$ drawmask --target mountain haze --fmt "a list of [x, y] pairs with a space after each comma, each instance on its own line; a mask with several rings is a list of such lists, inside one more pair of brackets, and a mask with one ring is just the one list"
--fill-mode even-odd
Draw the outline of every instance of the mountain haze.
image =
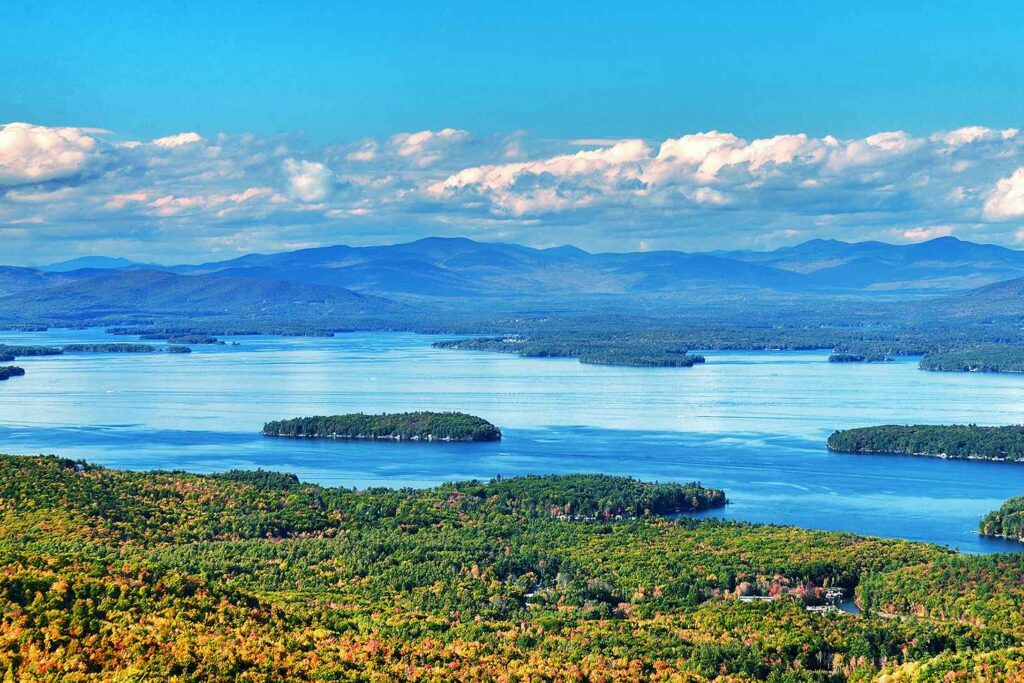
[[[565, 313], [599, 310], [627, 314], [667, 314], [684, 310], [740, 310], [779, 302], [812, 310], [831, 301], [860, 301], [864, 306], [933, 297], [974, 315], [1008, 315], [1022, 307], [1016, 288], [995, 284], [1024, 277], [1024, 253], [993, 245], [981, 245], [948, 237], [912, 245], [817, 240], [769, 252], [742, 251], [703, 253], [674, 252], [592, 253], [570, 246], [541, 249], [506, 243], [483, 243], [464, 238], [427, 238], [404, 244], [364, 247], [340, 245], [269, 254], [251, 254], [233, 259], [192, 265], [146, 266], [125, 260], [94, 257], [51, 265], [50, 270], [0, 266], [0, 320], [104, 320], [143, 316], [250, 319], [384, 317], [406, 310], [428, 318], [431, 310], [477, 315], [549, 310]], [[98, 263], [112, 264], [112, 268], [67, 268]]]

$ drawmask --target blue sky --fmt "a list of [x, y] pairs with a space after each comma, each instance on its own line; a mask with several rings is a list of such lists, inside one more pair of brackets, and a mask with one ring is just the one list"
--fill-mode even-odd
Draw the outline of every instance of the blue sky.
[[[1014, 174], [1024, 163], [1016, 134], [1024, 108], [1024, 7], [1019, 3], [766, 2], [562, 3], [549, 1], [508, 3], [166, 2], [9, 2], [0, 7], [0, 123], [23, 122], [32, 127], [0, 129], [0, 235], [20, 259], [102, 252], [145, 258], [164, 254], [182, 258], [338, 242], [392, 242], [433, 233], [546, 244], [572, 242], [591, 249], [771, 247], [817, 236], [906, 240], [939, 233], [1017, 245], [1024, 211]], [[676, 160], [692, 169], [655, 169], [666, 142], [685, 138], [716, 155], [714, 174], [689, 149]], [[881, 153], [839, 158], [849, 144], [882, 139]], [[969, 127], [976, 132], [953, 152], [942, 146], [941, 135]], [[482, 181], [464, 170], [513, 165]], [[574, 169], [551, 159], [587, 153]], [[596, 155], [627, 139], [646, 145]], [[731, 135], [714, 143], [688, 137], [713, 132]], [[803, 147], [779, 135], [807, 137]], [[906, 138], [875, 138], [897, 131]]]

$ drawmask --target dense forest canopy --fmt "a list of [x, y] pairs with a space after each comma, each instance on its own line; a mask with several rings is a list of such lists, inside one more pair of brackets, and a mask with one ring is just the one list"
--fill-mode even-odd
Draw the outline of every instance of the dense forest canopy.
[[[937, 546], [835, 533], [707, 520], [566, 515], [565, 507], [601, 511], [612, 506], [644, 512], [683, 488], [688, 496], [710, 489], [589, 475], [520, 478], [448, 484], [425, 490], [323, 488], [279, 473], [234, 471], [216, 475], [120, 472], [53, 457], [0, 456], [0, 665], [10, 678], [46, 681], [179, 680], [265, 681], [404, 680], [749, 681], [835, 682], [873, 680], [972, 680], [1017, 666], [1021, 660], [1021, 584], [999, 564], [1017, 559], [961, 558]], [[869, 616], [809, 613], [804, 607], [821, 603], [829, 586], [859, 591]], [[771, 597], [771, 602], [744, 603], [740, 596]], [[900, 613], [903, 619], [875, 618], [874, 612]]]
[[377, 440], [375, 439], [441, 441], [495, 441], [501, 438], [501, 430], [482, 418], [458, 412], [411, 412], [403, 413], [370, 415], [361, 413], [330, 416], [314, 416], [267, 422], [261, 432], [267, 436]]
[[963, 348], [938, 351], [927, 355], [920, 361], [920, 367], [925, 370], [959, 372], [996, 372], [1019, 373], [1024, 372], [1024, 345], [994, 344], [974, 345]]
[[982, 520], [979, 526], [980, 533], [985, 536], [1007, 538], [1024, 542], [1024, 496], [1018, 496], [1005, 501], [1000, 508], [987, 514]]
[[1006, 461], [1024, 461], [1024, 425], [989, 427], [973, 425], [885, 425], [836, 431], [828, 439], [828, 448], [836, 452], [920, 455], [928, 455], [952, 458], [969, 458]]

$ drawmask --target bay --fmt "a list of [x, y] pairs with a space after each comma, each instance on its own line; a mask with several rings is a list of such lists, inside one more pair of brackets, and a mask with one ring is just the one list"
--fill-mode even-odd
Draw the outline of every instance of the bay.
[[[828, 364], [826, 352], [707, 352], [707, 364], [688, 369], [624, 368], [585, 365], [569, 359], [526, 359], [503, 354], [432, 349], [430, 344], [441, 337], [384, 332], [342, 334], [332, 338], [230, 337], [238, 346], [196, 346], [192, 354], [83, 354], [17, 359], [27, 375], [0, 383], [0, 452], [24, 454], [52, 453], [124, 469], [180, 469], [197, 472], [256, 467], [293, 472], [306, 481], [343, 486], [428, 486], [451, 480], [562, 472], [602, 472], [662, 481], [697, 481], [726, 490], [731, 504], [711, 516], [937, 542], [969, 552], [1017, 551], [1019, 544], [979, 538], [977, 520], [1008, 497], [1024, 493], [1024, 465], [892, 456], [854, 456], [828, 453], [823, 444], [834, 429], [885, 423], [953, 423], [1008, 424], [1024, 422], [1024, 376], [922, 372], [913, 358], [882, 364]], [[264, 438], [258, 433], [264, 421], [301, 415], [409, 410], [459, 410], [484, 417], [503, 429], [502, 442], [481, 444], [344, 443]], [[134, 337], [113, 337], [98, 329], [0, 333], [0, 341], [12, 344], [135, 341]]]

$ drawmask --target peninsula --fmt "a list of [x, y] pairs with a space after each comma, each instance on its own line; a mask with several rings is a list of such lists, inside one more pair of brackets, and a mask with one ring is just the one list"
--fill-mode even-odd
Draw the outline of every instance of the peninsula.
[[1004, 502], [1001, 507], [987, 514], [979, 524], [979, 533], [983, 536], [997, 538], [1002, 538], [1024, 542], [1024, 496], [1017, 496]]
[[501, 439], [501, 432], [497, 427], [482, 418], [458, 412], [411, 412], [403, 413], [370, 415], [358, 413], [330, 416], [314, 416], [267, 422], [261, 431], [264, 436], [370, 440], [472, 442], [496, 441]]

